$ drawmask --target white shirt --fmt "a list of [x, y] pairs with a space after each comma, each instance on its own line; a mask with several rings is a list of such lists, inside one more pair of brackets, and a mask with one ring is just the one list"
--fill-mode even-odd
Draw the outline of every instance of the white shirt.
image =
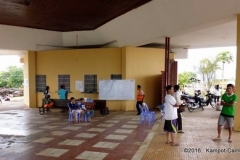
[[181, 97], [182, 93], [179, 91], [175, 92], [174, 93], [174, 97], [179, 105], [183, 103], [183, 100], [182, 102]]
[[165, 110], [165, 119], [168, 120], [173, 120], [178, 118], [177, 113], [177, 107], [172, 106], [176, 104], [176, 102], [175, 98], [171, 95], [167, 94], [165, 97], [165, 102], [164, 106]]
[[188, 93], [188, 88], [186, 87], [184, 87], [184, 92]]
[[219, 90], [215, 89], [215, 92], [214, 92], [216, 96], [220, 96], [221, 95], [220, 90], [219, 88]]

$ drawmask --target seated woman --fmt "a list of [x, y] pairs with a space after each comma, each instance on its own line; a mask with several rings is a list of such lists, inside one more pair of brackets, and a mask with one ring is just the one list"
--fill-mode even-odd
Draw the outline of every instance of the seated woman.
[[94, 111], [92, 110], [87, 110], [87, 108], [85, 106], [84, 102], [85, 102], [83, 98], [80, 98], [80, 103], [78, 103], [79, 108], [80, 108], [87, 114], [88, 122], [91, 122], [92, 116], [93, 118]]
[[50, 109], [53, 105], [53, 103], [50, 99], [50, 95], [48, 95], [44, 98], [44, 103], [43, 101], [44, 105], [43, 105], [47, 112], [50, 111], [49, 107]]
[[84, 111], [78, 107], [75, 101], [75, 98], [73, 97], [70, 98], [71, 102], [69, 104], [70, 110], [71, 108], [70, 112], [72, 112], [74, 119], [75, 123], [78, 123], [77, 116], [77, 114], [80, 114], [80, 118], [83, 118], [79, 121], [83, 121], [84, 117]]

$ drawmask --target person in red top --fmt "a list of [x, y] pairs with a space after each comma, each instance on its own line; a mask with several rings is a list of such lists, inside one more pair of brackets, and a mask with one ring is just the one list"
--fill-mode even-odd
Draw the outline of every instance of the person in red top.
[[141, 86], [139, 85], [137, 85], [137, 100], [136, 107], [138, 111], [138, 114], [136, 115], [140, 115], [141, 113], [139, 106], [139, 104], [142, 106], [145, 95], [145, 94], [141, 88]]

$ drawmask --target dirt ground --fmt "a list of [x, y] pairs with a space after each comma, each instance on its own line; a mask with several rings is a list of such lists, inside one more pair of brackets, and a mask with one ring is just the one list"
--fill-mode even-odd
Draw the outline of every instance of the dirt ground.
[[27, 107], [24, 103], [23, 97], [12, 97], [14, 98], [10, 98], [10, 101], [6, 101], [3, 99], [1, 99], [2, 103], [0, 101], [0, 110], [7, 110], [22, 109], [28, 109], [28, 105]]

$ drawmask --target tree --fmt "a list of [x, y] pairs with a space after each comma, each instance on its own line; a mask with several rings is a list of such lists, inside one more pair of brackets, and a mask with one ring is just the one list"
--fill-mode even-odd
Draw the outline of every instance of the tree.
[[0, 74], [0, 87], [7, 87], [9, 74], [10, 73], [2, 71]]
[[190, 72], [184, 72], [178, 75], [178, 84], [180, 85], [184, 85], [192, 83], [191, 82], [190, 78], [191, 79], [192, 78], [196, 78], [196, 73]]
[[218, 60], [216, 59], [211, 60], [206, 58], [205, 58], [201, 60], [200, 63], [199, 69], [199, 73], [202, 74], [203, 78], [203, 82], [206, 82], [206, 86], [209, 90], [213, 85], [215, 80], [215, 73], [220, 67], [218, 65]]
[[228, 64], [233, 61], [233, 57], [231, 53], [227, 51], [223, 52], [222, 52], [217, 55], [217, 61], [222, 63], [222, 83], [224, 80], [224, 67], [225, 63], [229, 63]]
[[23, 68], [21, 67], [11, 66], [6, 70], [8, 71], [4, 71], [0, 73], [0, 87], [12, 87], [17, 88], [22, 86], [23, 80]]

